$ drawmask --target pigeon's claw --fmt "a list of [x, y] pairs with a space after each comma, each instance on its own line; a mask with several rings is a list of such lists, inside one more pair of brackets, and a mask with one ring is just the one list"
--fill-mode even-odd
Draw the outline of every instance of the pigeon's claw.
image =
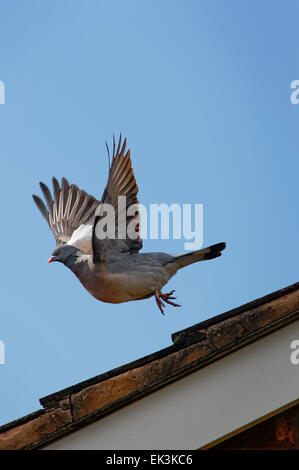
[[165, 308], [165, 303], [164, 305], [163, 301], [175, 307], [179, 307], [182, 306], [178, 304], [171, 301], [170, 299], [174, 300], [177, 298], [171, 295], [175, 292], [174, 290], [168, 293], [164, 293], [164, 294], [159, 290], [158, 289], [155, 293], [155, 299], [158, 306], [163, 316], [164, 314], [165, 316], [163, 308]]
[[160, 296], [161, 296], [161, 292], [159, 290], [155, 292], [155, 299], [158, 307], [162, 314], [162, 315], [166, 315], [164, 313], [163, 306], [165, 309], [165, 304], [161, 301]]

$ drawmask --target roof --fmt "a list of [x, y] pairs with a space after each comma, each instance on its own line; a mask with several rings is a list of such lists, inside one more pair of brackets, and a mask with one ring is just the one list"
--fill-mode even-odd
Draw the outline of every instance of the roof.
[[90, 423], [98, 420], [114, 411], [179, 379], [260, 338], [299, 319], [299, 282], [271, 294], [172, 334], [173, 345], [130, 363], [42, 398], [40, 402], [43, 408], [31, 414], [0, 427], [0, 449], [30, 449], [39, 448]]

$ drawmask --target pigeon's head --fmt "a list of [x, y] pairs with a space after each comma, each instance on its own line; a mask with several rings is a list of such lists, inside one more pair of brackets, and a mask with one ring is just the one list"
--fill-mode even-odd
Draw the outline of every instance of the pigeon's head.
[[74, 247], [75, 246], [65, 244], [57, 247], [53, 250], [51, 258], [48, 260], [48, 264], [54, 261], [57, 261], [62, 263], [71, 268], [77, 259], [78, 253], [81, 251]]

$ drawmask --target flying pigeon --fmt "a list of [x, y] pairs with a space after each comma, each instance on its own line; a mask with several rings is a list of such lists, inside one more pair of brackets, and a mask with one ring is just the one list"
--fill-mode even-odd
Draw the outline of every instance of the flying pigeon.
[[[122, 140], [121, 135], [117, 147], [113, 137], [113, 154], [111, 163], [107, 144], [109, 160], [109, 172], [107, 184], [100, 202], [62, 177], [61, 186], [56, 178], [52, 177], [53, 189], [53, 196], [47, 186], [41, 181], [40, 185], [46, 204], [38, 196], [33, 195], [34, 201], [50, 227], [57, 244], [48, 263], [59, 261], [70, 269], [93, 297], [104, 302], [118, 303], [144, 299], [153, 296], [163, 316], [166, 303], [179, 308], [173, 295], [174, 291], [162, 294], [161, 289], [178, 270], [193, 263], [218, 257], [226, 247], [226, 243], [219, 243], [200, 250], [178, 255], [172, 255], [158, 252], [152, 253], [140, 253], [142, 242], [140, 235], [140, 215], [138, 211], [138, 190], [131, 163], [130, 150], [126, 150], [126, 139]], [[119, 208], [118, 201], [120, 196], [125, 196], [123, 207]], [[108, 217], [107, 208], [109, 204], [113, 209], [113, 216]], [[114, 230], [107, 235], [109, 222], [114, 222], [112, 226]], [[103, 228], [106, 216], [106, 236]], [[133, 233], [128, 229], [134, 227]]]

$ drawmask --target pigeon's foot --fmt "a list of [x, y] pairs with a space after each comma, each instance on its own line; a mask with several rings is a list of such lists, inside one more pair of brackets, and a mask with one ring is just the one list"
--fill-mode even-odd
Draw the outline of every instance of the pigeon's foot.
[[181, 305], [175, 303], [170, 300], [171, 299], [173, 300], [177, 298], [172, 296], [172, 295], [175, 291], [174, 290], [168, 293], [164, 293], [164, 294], [159, 290], [158, 289], [155, 293], [155, 299], [158, 306], [163, 316], [164, 314], [165, 316], [163, 308], [165, 308], [165, 303], [164, 305], [163, 301], [175, 307], [180, 307]]

